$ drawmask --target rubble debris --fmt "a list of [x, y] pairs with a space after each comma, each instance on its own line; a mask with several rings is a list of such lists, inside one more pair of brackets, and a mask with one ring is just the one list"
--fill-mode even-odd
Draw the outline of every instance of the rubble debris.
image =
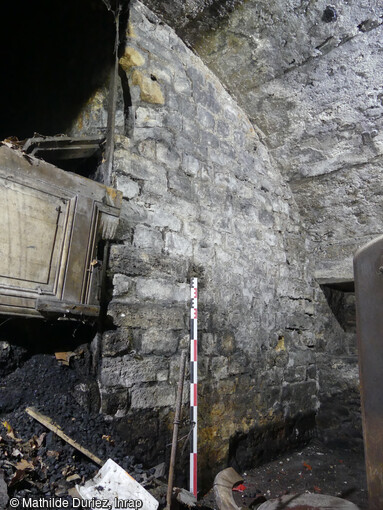
[[157, 510], [159, 504], [157, 500], [133, 478], [123, 469], [111, 459], [107, 461], [92, 480], [90, 480], [83, 486], [76, 485], [77, 490], [83, 499], [90, 500], [101, 499], [108, 502], [108, 507], [112, 510], [120, 507], [119, 503], [126, 505], [131, 501], [131, 506], [124, 506], [124, 508], [142, 508], [145, 510]]
[[276, 499], [270, 500], [262, 504], [257, 510], [278, 510], [282, 508], [286, 510], [294, 509], [297, 510], [302, 510], [306, 508], [311, 508], [317, 510], [326, 510], [332, 508], [339, 510], [359, 510], [356, 505], [348, 501], [332, 496], [306, 493], [306, 494], [285, 495]]
[[165, 462], [163, 462], [153, 467], [155, 468], [151, 468], [154, 470], [153, 474], [153, 478], [155, 479], [159, 479], [164, 477], [166, 473], [166, 466]]
[[26, 408], [26, 412], [32, 417], [59, 436], [62, 439], [85, 455], [98, 465], [103, 466], [104, 462], [88, 450], [72, 439], [62, 431], [61, 427], [54, 423], [49, 417], [45, 416], [32, 407]]
[[[8, 497], [39, 499], [44, 498], [59, 497], [68, 502], [68, 508], [75, 508], [72, 498], [80, 498], [73, 485], [83, 483], [95, 475], [99, 466], [39, 422], [25, 413], [25, 408], [34, 406], [43, 414], [50, 417], [72, 438], [102, 459], [112, 458], [116, 462], [156, 497], [163, 509], [166, 497], [166, 484], [154, 478], [155, 468], [149, 469], [143, 464], [151, 459], [126, 454], [129, 450], [125, 438], [122, 437], [116, 424], [109, 421], [98, 411], [97, 402], [93, 403], [93, 392], [88, 392], [86, 400], [76, 399], [77, 388], [83, 384], [89, 384], [89, 355], [72, 358], [69, 367], [58, 364], [52, 348], [51, 354], [34, 354], [29, 352], [19, 368], [2, 377], [0, 391], [0, 470], [4, 470], [4, 480], [8, 486]], [[24, 470], [22, 479], [9, 488], [9, 485], [17, 470], [16, 464], [23, 459], [32, 463], [35, 469]], [[8, 429], [1, 425], [4, 420], [12, 428], [14, 439], [7, 434]], [[56, 349], [64, 351], [76, 351], [71, 347], [67, 349]], [[157, 462], [162, 460], [159, 456]]]
[[175, 496], [177, 501], [188, 508], [195, 508], [197, 503], [197, 498], [191, 493], [185, 489], [174, 487], [173, 492]]
[[232, 492], [233, 486], [244, 481], [242, 477], [231, 467], [225, 469], [218, 473], [214, 480], [214, 484], [213, 484], [216, 503], [219, 509], [220, 510], [241, 510], [241, 508], [237, 506], [234, 500]]

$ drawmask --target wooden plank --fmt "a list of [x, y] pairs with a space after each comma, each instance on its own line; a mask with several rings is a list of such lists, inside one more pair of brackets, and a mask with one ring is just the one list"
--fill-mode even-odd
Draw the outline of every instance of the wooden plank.
[[[123, 193], [99, 183], [57, 168], [52, 165], [4, 145], [0, 143], [0, 225], [0, 312], [14, 315], [41, 316], [48, 313], [99, 316], [98, 279], [99, 268], [93, 268], [93, 261], [97, 254], [97, 245], [101, 238], [108, 240], [112, 239], [116, 231]], [[63, 147], [91, 146], [93, 142], [85, 140], [75, 144], [70, 140], [45, 140]], [[2, 299], [3, 294], [12, 296], [12, 303]], [[31, 307], [33, 299], [37, 306]], [[28, 306], [23, 306], [28, 298]], [[105, 259], [101, 264], [107, 264]]]
[[105, 462], [103, 461], [77, 442], [64, 433], [59, 425], [55, 423], [52, 419], [42, 414], [33, 407], [27, 407], [26, 410], [27, 414], [36, 420], [54, 433], [73, 447], [79, 451], [100, 466], [103, 466]]
[[100, 311], [100, 306], [96, 305], [92, 305], [84, 304], [84, 305], [71, 302], [58, 301], [53, 299], [45, 298], [37, 298], [36, 303], [36, 309], [43, 314], [48, 314], [50, 313], [55, 314], [59, 314], [79, 316], [83, 315], [88, 316], [98, 316]]

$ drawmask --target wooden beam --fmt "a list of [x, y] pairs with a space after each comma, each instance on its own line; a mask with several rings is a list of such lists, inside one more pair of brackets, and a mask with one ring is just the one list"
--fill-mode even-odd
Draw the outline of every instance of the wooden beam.
[[33, 407], [27, 407], [26, 410], [27, 414], [36, 420], [43, 425], [80, 452], [98, 465], [103, 466], [104, 462], [84, 447], [64, 433], [59, 425], [55, 423], [52, 419], [42, 414]]

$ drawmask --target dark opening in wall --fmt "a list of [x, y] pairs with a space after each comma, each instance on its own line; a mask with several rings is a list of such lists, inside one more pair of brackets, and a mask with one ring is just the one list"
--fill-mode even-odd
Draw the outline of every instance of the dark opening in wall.
[[0, 139], [16, 135], [19, 139], [31, 137], [35, 132], [46, 135], [65, 133], [70, 127], [82, 107], [96, 89], [107, 81], [114, 57], [113, 53], [115, 32], [113, 14], [109, 12], [102, 0], [67, 0], [63, 1], [37, 0], [33, 2], [23, 0], [19, 2], [5, 2], [2, 8], [0, 27], [0, 37], [2, 76], [0, 88], [0, 108], [1, 114]]
[[342, 328], [346, 333], [356, 333], [356, 319], [355, 296], [353, 283], [348, 285], [323, 285], [321, 286], [329, 306], [338, 322]]

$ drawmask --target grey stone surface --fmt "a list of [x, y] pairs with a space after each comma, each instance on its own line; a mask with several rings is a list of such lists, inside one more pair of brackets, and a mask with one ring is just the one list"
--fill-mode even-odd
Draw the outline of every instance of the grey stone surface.
[[150, 358], [143, 361], [136, 359], [130, 355], [112, 359], [105, 357], [102, 361], [102, 372], [101, 383], [107, 386], [117, 386], [130, 387], [145, 382], [153, 382], [162, 380], [168, 369], [166, 363], [162, 358], [156, 357]]
[[[383, 69], [380, 56], [383, 12], [383, 6], [374, 0], [330, 4], [334, 15], [326, 16], [329, 4], [322, 0], [317, 2], [275, 1], [220, 2], [197, 0], [191, 2], [168, 2], [160, 9], [156, 0], [145, 0], [146, 4], [166, 20], [194, 49], [217, 75], [247, 113], [255, 126], [261, 130], [262, 138], [275, 162], [291, 185], [302, 216], [309, 224], [309, 234], [315, 242], [311, 249], [326, 256], [326, 264], [318, 264], [321, 280], [352, 278], [351, 256], [359, 245], [359, 240], [379, 233], [379, 184], [375, 185], [371, 173], [381, 165], [382, 154], [381, 125]], [[215, 113], [215, 106], [206, 102], [213, 94], [208, 94], [198, 71], [191, 70], [189, 74], [201, 103]], [[334, 253], [338, 245], [338, 260], [327, 254], [328, 245]], [[215, 163], [225, 162], [221, 154], [212, 153]], [[170, 3], [179, 15], [169, 16]], [[344, 256], [344, 244], [348, 244], [349, 252]]]
[[[310, 275], [314, 266], [306, 256], [306, 244], [298, 209], [291, 193], [256, 130], [214, 75], [179, 40], [169, 27], [162, 25], [140, 2], [132, 2], [128, 43], [146, 57], [139, 71], [145, 76], [155, 75], [166, 102], [160, 106], [133, 94], [136, 119], [129, 143], [123, 140], [117, 149], [115, 167], [117, 174], [138, 184], [139, 194], [132, 193], [124, 206], [120, 237], [124, 243], [111, 247], [111, 269], [114, 273], [114, 295], [108, 311], [118, 331], [106, 334], [104, 356], [101, 368], [101, 388], [105, 408], [121, 414], [123, 406], [113, 401], [112, 394], [121, 395], [121, 387], [129, 390], [130, 413], [139, 409], [164, 408], [173, 404], [178, 370], [179, 349], [187, 347], [189, 307], [189, 278], [197, 275], [200, 283], [200, 377], [201, 427], [201, 444], [215, 465], [225, 462], [229, 440], [237, 432], [245, 433], [261, 425], [263, 418], [279, 420], [281, 411], [290, 417], [303, 412], [315, 412], [318, 407], [316, 373], [306, 382], [306, 366], [316, 366], [315, 354], [311, 346], [321, 325], [312, 323], [315, 286]], [[127, 78], [132, 83], [132, 71], [127, 71]], [[247, 398], [238, 398], [238, 391]]]
[[175, 388], [165, 384], [156, 384], [158, 385], [148, 387], [142, 386], [132, 389], [131, 402], [132, 409], [154, 409], [160, 407], [165, 407], [174, 406], [175, 400]]
[[[200, 288], [199, 333], [199, 389], [202, 472], [211, 473], [228, 461], [230, 441], [239, 435], [257, 437], [257, 431], [316, 414], [323, 425], [326, 412], [336, 423], [336, 406], [351, 391], [351, 408], [345, 419], [351, 428], [358, 425], [352, 295], [322, 292], [314, 277], [324, 283], [350, 279], [353, 247], [374, 235], [381, 220], [378, 194], [380, 155], [378, 88], [369, 96], [364, 94], [380, 77], [378, 7], [366, 0], [359, 6], [348, 4], [336, 5], [339, 16], [333, 23], [321, 21], [325, 2], [276, 2], [192, 0], [161, 3], [165, 17], [172, 13], [170, 21], [210, 67], [188, 48], [174, 31], [138, 0], [131, 1], [126, 45], [135, 51], [137, 65], [124, 66], [132, 104], [126, 110], [128, 131], [117, 136], [114, 168], [116, 183], [125, 192], [116, 244], [112, 244], [109, 271], [114, 283], [108, 313], [114, 328], [104, 334], [100, 382], [103, 411], [129, 428], [137, 417], [150, 417], [150, 428], [140, 431], [142, 444], [154, 444], [162, 433], [162, 442], [171, 429], [180, 350], [188, 347], [189, 307], [188, 294], [190, 277], [198, 276]], [[95, 124], [99, 123], [107, 98], [102, 90], [93, 101]], [[344, 82], [355, 91], [356, 100], [350, 103]], [[161, 5], [155, 0], [145, 1], [156, 10]], [[337, 357], [349, 362], [336, 364]]]

